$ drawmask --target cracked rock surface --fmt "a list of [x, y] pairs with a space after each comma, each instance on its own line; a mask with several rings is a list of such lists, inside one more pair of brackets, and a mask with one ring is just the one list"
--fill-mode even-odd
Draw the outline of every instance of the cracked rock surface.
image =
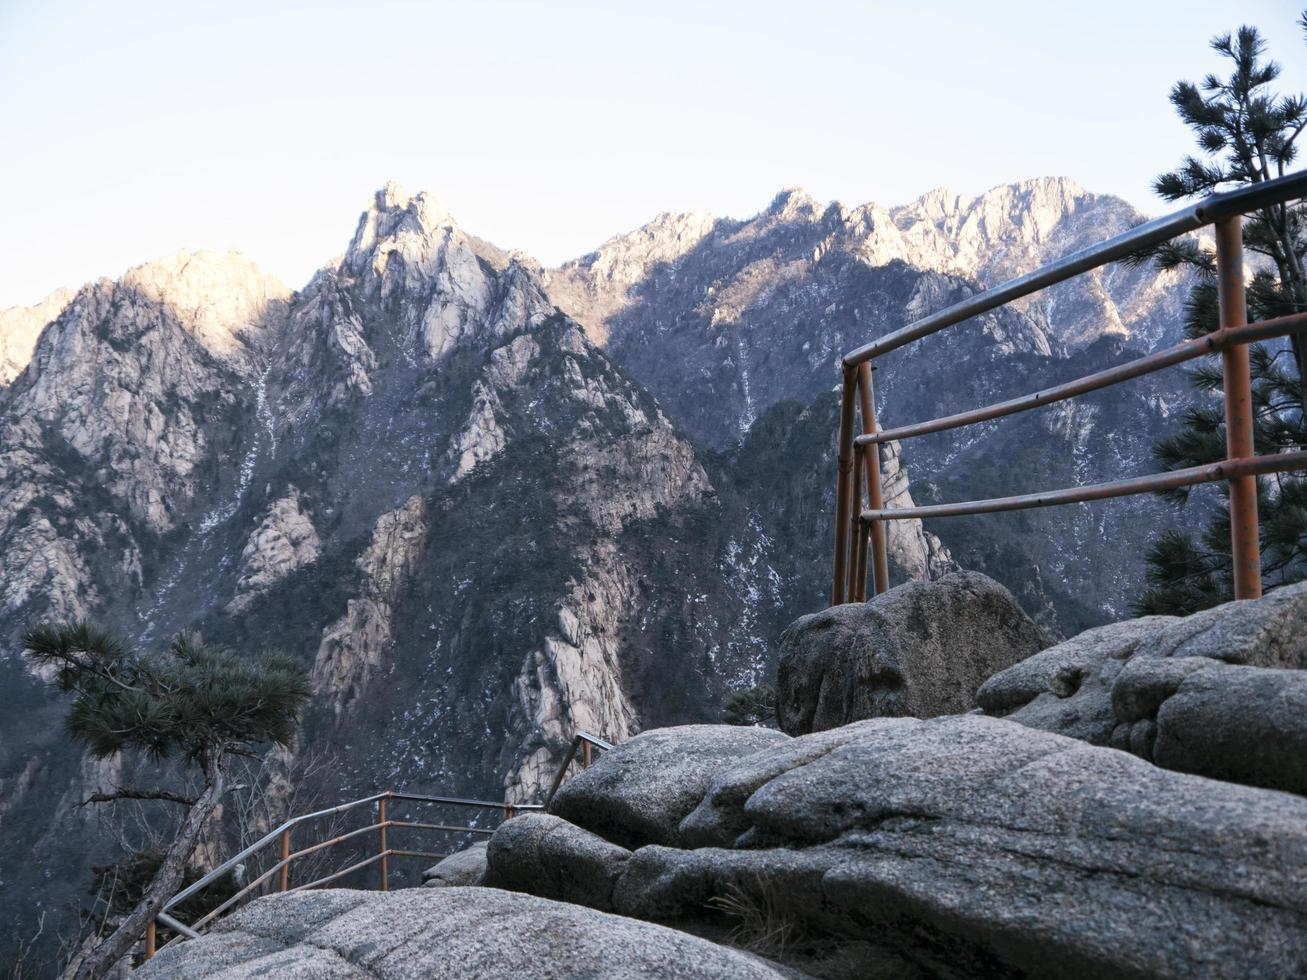
[[[570, 812], [578, 827], [537, 814], [504, 823], [488, 848], [490, 876], [511, 870], [510, 886], [688, 928], [712, 919], [713, 906], [764, 908], [812, 942], [873, 945], [910, 963], [909, 975], [937, 977], [1298, 977], [1307, 972], [1307, 799], [1163, 770], [1131, 755], [998, 719], [966, 714], [932, 719], [882, 718], [778, 742], [719, 766], [696, 808], [681, 821], [679, 847], [651, 844], [626, 851], [595, 836], [611, 833], [611, 810], [590, 827], [585, 810]], [[631, 766], [621, 745], [577, 780]], [[569, 873], [585, 860], [603, 871], [603, 888]], [[645, 792], [656, 794], [656, 773], [650, 772]]]
[[448, 980], [495, 977], [568, 978], [740, 978], [744, 980], [772, 980], [793, 975], [758, 958], [681, 932], [576, 906], [494, 889], [452, 887], [379, 893], [345, 890], [306, 892], [262, 899], [218, 923], [204, 937], [167, 948], [133, 975], [148, 980], [237, 980], [271, 976], [284, 980], [323, 980], [375, 978], [398, 980], [438, 977]]
[[1307, 795], [1307, 599], [1307, 582], [1276, 589], [1261, 599], [1230, 603], [1183, 618], [1150, 616], [1093, 629], [1018, 663], [989, 679], [978, 691], [978, 704], [988, 714], [1007, 718], [1023, 725], [1125, 750], [1169, 769]]

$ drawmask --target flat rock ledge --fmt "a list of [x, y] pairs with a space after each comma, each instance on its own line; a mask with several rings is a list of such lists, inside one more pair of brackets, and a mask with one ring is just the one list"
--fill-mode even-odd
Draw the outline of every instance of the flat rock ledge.
[[1232, 602], [1184, 618], [1146, 617], [1092, 629], [996, 674], [979, 689], [977, 701], [984, 712], [1032, 727], [1127, 751], [1165, 768], [1307, 795], [1307, 592], [1306, 582], [1274, 590], [1259, 600]]
[[[677, 827], [677, 844], [620, 845], [650, 837], [639, 817], [615, 834], [616, 809], [569, 807], [567, 815], [527, 814], [501, 825], [488, 846], [488, 882], [696, 931], [715, 928], [787, 937], [766, 955], [817, 976], [1021, 977], [1284, 978], [1307, 976], [1307, 799], [1171, 772], [1126, 753], [974, 714], [930, 719], [882, 718], [774, 743], [720, 764], [701, 797]], [[638, 814], [637, 793], [658, 794], [657, 772], [634, 773], [642, 753], [623, 744], [579, 778], [628, 797], [622, 806]], [[683, 742], [687, 755], [709, 735], [700, 725]], [[849, 954], [817, 962], [807, 952], [817, 948]], [[872, 969], [896, 957], [899, 968]]]
[[375, 978], [402, 980], [497, 978], [638, 978], [776, 980], [794, 975], [757, 957], [675, 930], [581, 907], [488, 888], [445, 887], [380, 893], [349, 890], [324, 890], [263, 898], [218, 923], [205, 936], [167, 948], [133, 974], [145, 980], [245, 980], [252, 977], [285, 980], [323, 980]]
[[1053, 644], [1054, 638], [1029, 618], [1006, 588], [983, 574], [963, 570], [926, 582], [909, 582], [862, 603], [843, 604], [798, 619], [782, 633], [778, 654], [778, 720], [783, 731], [793, 736], [832, 728], [867, 718], [895, 716], [932, 717], [974, 709], [976, 690], [992, 675]]

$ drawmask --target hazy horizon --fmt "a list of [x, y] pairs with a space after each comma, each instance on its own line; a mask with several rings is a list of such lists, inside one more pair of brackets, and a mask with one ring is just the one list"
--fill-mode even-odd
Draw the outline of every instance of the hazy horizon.
[[1155, 215], [1171, 206], [1153, 197], [1148, 182], [1193, 149], [1192, 138], [1167, 101], [1169, 86], [1219, 67], [1208, 38], [1248, 22], [1264, 30], [1288, 91], [1307, 88], [1296, 2], [1098, 4], [1092, 17], [1023, 0], [984, 7], [949, 2], [924, 10], [843, 2], [813, 2], [798, 13], [780, 3], [697, 5], [672, 1], [651, 12], [588, 2], [378, 3], [361, 15], [351, 3], [229, 4], [220, 9], [149, 1], [108, 6], [79, 0], [17, 1], [0, 8], [0, 125], [11, 138], [1, 161], [0, 307], [34, 304], [48, 294], [183, 250], [239, 251], [295, 289], [346, 246], [360, 211], [387, 179], [436, 196], [468, 231], [553, 266], [665, 212], [698, 211], [741, 219], [762, 210], [781, 187], [801, 187], [821, 202], [903, 204], [941, 186], [965, 195], [1040, 176], [1063, 176]]

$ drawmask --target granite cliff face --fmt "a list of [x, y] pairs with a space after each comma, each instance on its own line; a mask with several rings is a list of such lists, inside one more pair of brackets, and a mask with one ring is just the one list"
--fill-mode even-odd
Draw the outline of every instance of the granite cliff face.
[[[186, 628], [244, 649], [276, 644], [304, 660], [317, 691], [297, 752], [329, 752], [337, 763], [316, 789], [335, 800], [389, 786], [518, 800], [536, 799], [578, 727], [618, 741], [648, 727], [716, 718], [728, 693], [773, 677], [775, 636], [797, 615], [823, 607], [828, 586], [838, 355], [851, 346], [965, 295], [983, 282], [1131, 218], [1121, 205], [1060, 183], [1034, 182], [965, 201], [933, 195], [904, 209], [823, 207], [791, 190], [749, 222], [670, 214], [558, 270], [468, 235], [434, 199], [389, 185], [374, 196], [343, 256], [294, 293], [237, 255], [177, 255], [50, 300], [40, 310], [0, 313], [0, 583], [0, 681], [13, 707], [0, 722], [0, 830], [23, 862], [0, 856], [4, 895], [34, 894], [36, 869], [49, 868], [61, 884], [41, 900], [53, 910], [74, 894], [105, 846], [78, 800], [131, 774], [117, 763], [88, 767], [59, 732], [60, 706], [15, 655], [20, 628], [39, 619], [93, 618], [151, 646]], [[988, 400], [1048, 374], [1069, 376], [1125, 356], [1113, 318], [1144, 309], [1163, 326], [1177, 287], [1144, 271], [1107, 279], [1080, 307], [1073, 330], [1042, 306], [1004, 311], [891, 362], [876, 378], [883, 416], [896, 422]], [[892, 502], [957, 497], [1015, 477], [1049, 485], [1131, 473], [1180, 395], [1149, 388], [957, 437], [886, 449], [886, 494]], [[1160, 511], [1146, 500], [1108, 516], [1089, 510], [1004, 526], [894, 523], [889, 542], [895, 579], [938, 577], [960, 565], [989, 567], [1046, 623], [1104, 616], [1138, 569], [1102, 558], [1102, 539], [1135, 540]], [[1093, 609], [1070, 599], [1080, 592], [1106, 597]]]

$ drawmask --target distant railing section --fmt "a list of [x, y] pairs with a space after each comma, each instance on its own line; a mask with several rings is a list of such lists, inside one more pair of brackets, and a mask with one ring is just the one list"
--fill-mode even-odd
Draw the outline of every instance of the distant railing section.
[[[184, 938], [197, 938], [207, 925], [243, 901], [262, 892], [294, 892], [319, 887], [379, 864], [378, 890], [390, 890], [390, 857], [440, 860], [450, 855], [434, 851], [402, 849], [390, 846], [389, 830], [440, 832], [456, 835], [492, 836], [495, 827], [477, 825], [397, 820], [388, 815], [388, 804], [403, 802], [447, 807], [491, 814], [507, 821], [520, 812], [539, 811], [549, 804], [575, 762], [588, 769], [596, 753], [612, 750], [613, 745], [587, 732], [579, 732], [573, 739], [545, 797], [545, 804], [517, 804], [389, 791], [289, 819], [173, 896], [146, 929], [143, 954], [147, 960], [156, 954], [158, 925], [176, 933], [167, 945]], [[275, 845], [279, 848], [277, 859], [225, 900], [188, 925], [173, 914], [179, 906]], [[376, 851], [331, 873], [309, 881], [292, 885], [291, 873], [293, 862], [372, 834], [378, 835]], [[292, 851], [292, 837], [297, 827], [376, 804], [376, 821]]]
[[583, 769], [588, 769], [592, 763], [595, 750], [606, 752], [614, 748], [611, 744], [585, 731], [580, 731], [575, 735], [567, 752], [545, 797], [545, 807], [550, 805], [557, 791], [566, 777], [579, 751], [581, 756], [580, 764]]
[[[1251, 382], [1247, 344], [1307, 330], [1307, 311], [1251, 324], [1246, 323], [1241, 215], [1307, 196], [1307, 171], [1215, 196], [1090, 247], [919, 320], [844, 355], [838, 450], [832, 604], [866, 600], [869, 557], [873, 595], [888, 588], [888, 558], [883, 521], [989, 513], [1105, 499], [1223, 480], [1229, 484], [1235, 598], [1255, 598], [1262, 594], [1256, 475], [1307, 469], [1307, 451], [1289, 451], [1261, 457], [1254, 455]], [[1215, 225], [1219, 329], [1213, 333], [1067, 383], [975, 410], [883, 430], [877, 424], [872, 383], [872, 361], [908, 344], [1087, 271], [1140, 252], [1205, 225]], [[1218, 351], [1222, 356], [1226, 430], [1226, 459], [1208, 465], [1099, 484], [999, 498], [903, 508], [885, 508], [881, 494], [880, 444], [953, 429], [1029, 410], [1100, 389]]]

